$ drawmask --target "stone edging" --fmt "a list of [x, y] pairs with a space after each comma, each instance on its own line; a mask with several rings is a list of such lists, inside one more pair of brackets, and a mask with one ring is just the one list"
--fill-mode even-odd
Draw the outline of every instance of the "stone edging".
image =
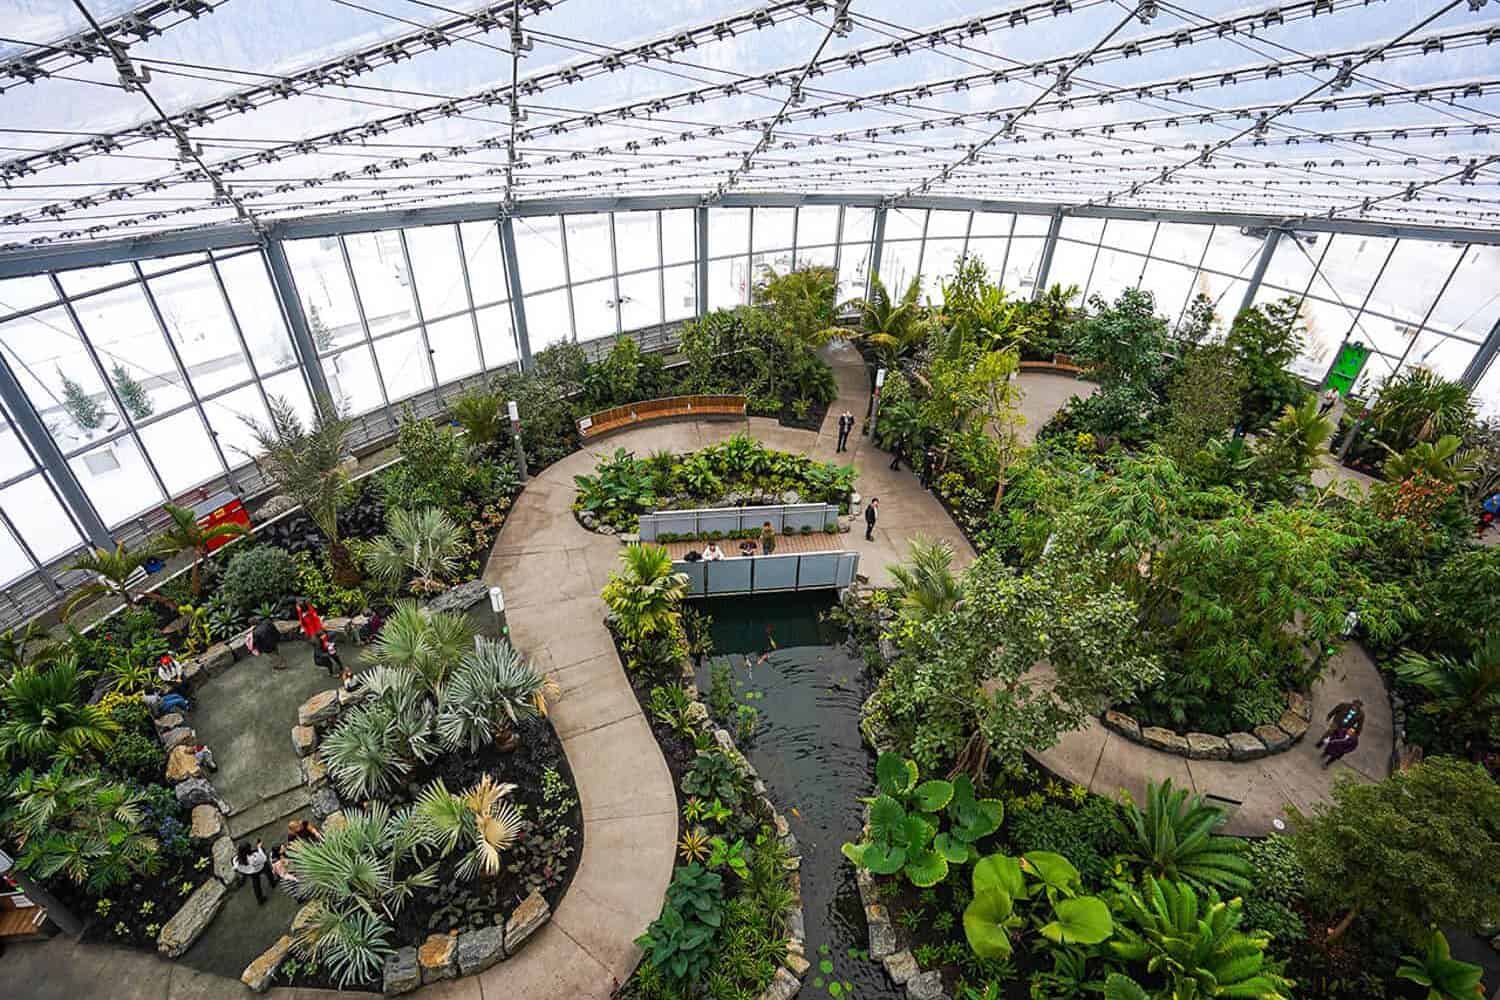
[[1143, 726], [1133, 717], [1115, 710], [1107, 710], [1099, 717], [1105, 728], [1128, 740], [1159, 751], [1191, 759], [1242, 762], [1258, 759], [1284, 752], [1303, 739], [1311, 724], [1311, 700], [1309, 692], [1293, 692], [1288, 695], [1287, 707], [1276, 724], [1261, 725], [1248, 732], [1234, 732], [1223, 736], [1194, 732], [1182, 734], [1163, 727]]
[[787, 953], [768, 986], [757, 1000], [789, 1000], [797, 994], [811, 965], [805, 954], [805, 915], [801, 884], [799, 845], [786, 820], [767, 796], [767, 787], [754, 767], [737, 747], [728, 729], [714, 727], [706, 706], [700, 699], [692, 663], [684, 659], [680, 666], [680, 684], [691, 700], [686, 716], [701, 730], [711, 734], [718, 748], [752, 783], [752, 790], [763, 812], [769, 816], [778, 839], [791, 855], [786, 862], [788, 883], [794, 892], [794, 904], [784, 913], [788, 935]]

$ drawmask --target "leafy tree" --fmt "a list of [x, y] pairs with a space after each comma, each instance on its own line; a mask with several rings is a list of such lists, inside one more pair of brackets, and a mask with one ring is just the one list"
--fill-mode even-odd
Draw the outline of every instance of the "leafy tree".
[[1293, 810], [1294, 830], [1292, 842], [1306, 874], [1306, 898], [1322, 915], [1340, 918], [1328, 936], [1339, 938], [1362, 912], [1378, 914], [1380, 922], [1414, 941], [1423, 940], [1430, 923], [1475, 927], [1500, 912], [1500, 788], [1482, 767], [1450, 757], [1431, 757], [1374, 785], [1343, 779], [1335, 784], [1331, 802], [1316, 807], [1310, 816]]
[[890, 368], [902, 355], [912, 352], [926, 337], [929, 329], [925, 312], [919, 302], [921, 287], [920, 276], [914, 277], [898, 301], [892, 299], [877, 274], [871, 277], [871, 293], [869, 298], [855, 303], [860, 311], [861, 325], [860, 339], [871, 345]]
[[653, 636], [675, 632], [680, 626], [679, 604], [687, 589], [687, 576], [673, 571], [671, 557], [664, 547], [637, 543], [625, 547], [621, 554], [622, 569], [612, 574], [602, 593], [603, 599], [615, 617], [616, 627], [629, 642], [638, 643]]
[[1432, 928], [1423, 943], [1423, 952], [1419, 955], [1403, 955], [1401, 964], [1396, 973], [1397, 977], [1427, 988], [1426, 1000], [1472, 1000], [1483, 995], [1482, 979], [1484, 970], [1481, 966], [1453, 959], [1447, 939], [1440, 929]]
[[1129, 287], [1122, 291], [1112, 305], [1097, 295], [1091, 299], [1092, 314], [1079, 324], [1076, 334], [1076, 353], [1088, 366], [1106, 392], [1119, 385], [1148, 389], [1157, 384], [1164, 372], [1166, 361], [1167, 331], [1165, 321], [1155, 313], [1154, 299], [1150, 292]]
[[497, 392], [470, 389], [454, 400], [451, 410], [453, 418], [464, 428], [466, 443], [476, 447], [483, 447], [503, 438], [508, 426], [508, 413], [506, 403]]
[[139, 421], [149, 417], [154, 411], [154, 404], [144, 387], [126, 368], [123, 363], [117, 362], [112, 366], [111, 375], [117, 395], [126, 411], [134, 420]]
[[843, 332], [834, 327], [837, 274], [832, 267], [813, 265], [778, 274], [773, 268], [768, 268], [753, 290], [755, 303], [769, 307], [784, 334], [798, 345], [809, 349], [818, 348]]
[[201, 595], [200, 566], [211, 544], [222, 539], [238, 537], [247, 533], [247, 529], [242, 525], [230, 521], [205, 528], [199, 524], [197, 516], [192, 510], [178, 506], [169, 502], [163, 508], [172, 519], [172, 525], [161, 534], [159, 539], [162, 544], [176, 550], [190, 550], [194, 553], [190, 576], [191, 593], [195, 599]]
[[[1500, 547], [1470, 546], [1441, 561], [1431, 575], [1424, 575], [1413, 589], [1419, 612], [1415, 617], [1409, 641], [1422, 652], [1436, 651], [1456, 656], [1465, 656], [1474, 641], [1496, 622], [1500, 622]], [[1416, 578], [1418, 570], [1412, 569], [1407, 575]]]
[[66, 375], [59, 369], [58, 374], [63, 390], [63, 409], [81, 430], [88, 431], [98, 429], [105, 419], [106, 411], [80, 384]]
[[1500, 717], [1500, 631], [1488, 632], [1469, 657], [1462, 661], [1443, 654], [1432, 657], [1409, 651], [1403, 653], [1396, 665], [1397, 675], [1404, 681], [1424, 689], [1434, 700], [1420, 707], [1422, 711], [1441, 716], [1444, 723], [1456, 726], [1461, 732], [1480, 733], [1488, 732], [1493, 722]]
[[1167, 415], [1161, 438], [1164, 450], [1183, 469], [1189, 468], [1191, 460], [1208, 441], [1230, 430], [1239, 417], [1239, 398], [1248, 380], [1248, 375], [1239, 364], [1236, 353], [1224, 343], [1212, 343], [1192, 349], [1186, 356], [1180, 370], [1172, 380], [1167, 390]]
[[973, 394], [983, 400], [983, 408], [977, 416], [989, 438], [994, 444], [996, 491], [993, 505], [998, 510], [1007, 482], [1009, 470], [1016, 460], [1023, 446], [1018, 432], [1026, 421], [1020, 410], [1021, 392], [1014, 378], [1019, 369], [1019, 355], [1013, 348], [983, 354], [970, 372], [969, 381]]
[[1184, 789], [1174, 789], [1170, 778], [1160, 784], [1148, 780], [1146, 809], [1142, 810], [1126, 797], [1125, 808], [1114, 817], [1116, 830], [1128, 842], [1125, 858], [1145, 867], [1148, 873], [1158, 878], [1184, 881], [1198, 886], [1229, 890], [1242, 890], [1250, 887], [1252, 868], [1242, 855], [1244, 842], [1232, 837], [1218, 836], [1212, 832], [1226, 819], [1223, 811]]
[[910, 554], [906, 563], [890, 565], [889, 570], [896, 583], [903, 612], [921, 620], [950, 612], [960, 598], [961, 592], [958, 581], [951, 569], [954, 552], [950, 545], [918, 535], [910, 541]]
[[292, 403], [284, 397], [271, 396], [269, 425], [262, 425], [249, 418], [245, 420], [260, 453], [254, 457], [259, 469], [285, 494], [297, 501], [327, 539], [336, 582], [346, 586], [358, 584], [360, 576], [356, 561], [339, 536], [337, 516], [352, 494], [348, 470], [344, 465], [351, 420], [325, 397], [316, 402], [312, 424], [305, 426]]
[[11, 760], [45, 760], [55, 756], [70, 759], [88, 752], [108, 749], [122, 728], [102, 706], [87, 703], [76, 661], [69, 657], [47, 668], [30, 665], [19, 668], [0, 688], [0, 754]]
[[1199, 345], [1212, 334], [1218, 325], [1218, 318], [1215, 311], [1212, 298], [1199, 291], [1192, 299], [1176, 331], [1177, 337], [1190, 344]]
[[1225, 343], [1239, 358], [1248, 380], [1241, 401], [1242, 426], [1247, 430], [1258, 430], [1290, 405], [1300, 404], [1306, 392], [1290, 370], [1303, 345], [1299, 302], [1290, 296], [1278, 301], [1255, 306], [1240, 312], [1233, 321]]
[[1475, 412], [1469, 389], [1459, 382], [1448, 380], [1427, 369], [1412, 367], [1393, 375], [1382, 384], [1379, 394], [1369, 413], [1368, 422], [1376, 441], [1389, 451], [1399, 453], [1420, 442], [1432, 442], [1447, 434], [1461, 438], [1468, 433], [1475, 420]]
[[92, 575], [92, 580], [73, 591], [62, 612], [64, 621], [82, 604], [99, 597], [114, 598], [132, 607], [143, 599], [159, 604], [175, 612], [177, 605], [167, 597], [154, 591], [141, 590], [134, 579], [148, 561], [169, 550], [156, 543], [139, 550], [130, 550], [118, 542], [114, 551], [96, 549], [74, 561], [68, 568], [84, 571]]

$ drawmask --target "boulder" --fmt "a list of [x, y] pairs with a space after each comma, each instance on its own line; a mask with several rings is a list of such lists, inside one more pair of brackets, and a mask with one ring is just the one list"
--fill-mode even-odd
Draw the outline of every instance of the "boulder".
[[177, 784], [174, 790], [178, 803], [185, 807], [194, 807], [205, 804], [218, 806], [221, 801], [216, 790], [211, 783], [202, 778], [192, 778]]
[[1287, 697], [1287, 711], [1310, 723], [1312, 714], [1310, 701], [1307, 695], [1301, 692], [1290, 692]]
[[340, 810], [341, 806], [337, 795], [332, 788], [325, 785], [313, 792], [309, 804], [309, 808], [318, 823], [326, 822], [327, 817]]
[[173, 748], [168, 755], [165, 774], [167, 782], [174, 783], [193, 778], [202, 778], [204, 775], [189, 745], [180, 745]]
[[1230, 756], [1230, 747], [1226, 739], [1209, 734], [1189, 732], [1186, 736], [1188, 744], [1188, 755], [1191, 759], [1202, 760], [1228, 760]]
[[183, 726], [184, 722], [183, 716], [177, 713], [167, 713], [155, 719], [154, 724], [159, 735], [164, 734], [172, 730]]
[[240, 977], [242, 982], [254, 992], [262, 993], [267, 991], [280, 967], [290, 952], [293, 939], [288, 935], [282, 935], [275, 943], [247, 966]]
[[302, 726], [312, 726], [333, 721], [339, 714], [338, 689], [321, 691], [305, 701], [298, 709], [298, 724]]
[[883, 961], [884, 966], [888, 974], [896, 985], [904, 985], [921, 971], [912, 954], [909, 950], [903, 950], [886, 957]]
[[282, 494], [277, 494], [262, 502], [252, 515], [253, 523], [260, 524], [297, 508], [299, 505], [296, 500], [289, 496]]
[[785, 911], [784, 916], [787, 931], [790, 939], [801, 942], [806, 939], [804, 910], [800, 907], [795, 908]]
[[197, 660], [203, 672], [210, 676], [215, 676], [223, 670], [233, 665], [235, 661], [234, 653], [230, 645], [226, 643], [218, 643], [209, 647]]
[[1148, 726], [1141, 729], [1141, 741], [1146, 745], [1155, 749], [1184, 756], [1188, 755], [1189, 747], [1186, 737], [1163, 727]]
[[165, 750], [169, 751], [179, 746], [196, 742], [196, 734], [194, 730], [185, 726], [179, 726], [160, 734], [160, 740]]
[[299, 621], [293, 620], [277, 620], [272, 623], [277, 629], [280, 636], [284, 639], [301, 635], [301, 626]]
[[794, 505], [802, 503], [802, 499], [798, 491], [791, 489], [784, 491], [780, 498], [782, 503], [788, 505]]
[[449, 589], [435, 597], [427, 606], [431, 612], [461, 612], [488, 598], [489, 586], [484, 580], [473, 580]]
[[388, 997], [408, 993], [417, 989], [422, 982], [416, 947], [402, 947], [386, 958], [383, 973], [383, 994]]
[[456, 959], [460, 976], [472, 976], [489, 968], [504, 958], [504, 929], [500, 926], [490, 926], [477, 930], [460, 933], [457, 940]]
[[785, 967], [794, 975], [800, 978], [806, 974], [810, 967], [809, 963], [803, 954], [796, 953], [789, 950], [784, 962]]
[[888, 663], [894, 662], [899, 656], [899, 650], [895, 643], [885, 638], [880, 638], [877, 643], [878, 653], [882, 660]]
[[298, 725], [291, 728], [291, 740], [293, 748], [299, 757], [305, 757], [310, 754], [316, 745], [317, 739], [316, 731], [312, 726]]
[[706, 706], [701, 701], [693, 701], [685, 711], [684, 717], [687, 722], [699, 728], [705, 725], [710, 721]]
[[1289, 708], [1279, 719], [1277, 727], [1287, 734], [1291, 742], [1300, 741], [1306, 734], [1310, 725], [1309, 721]]
[[513, 955], [529, 937], [550, 918], [550, 907], [545, 898], [538, 892], [533, 891], [511, 914], [504, 927], [504, 943], [506, 955]]
[[1245, 761], [1261, 758], [1267, 755], [1266, 745], [1256, 736], [1250, 733], [1237, 732], [1228, 734], [1225, 739], [1229, 746], [1231, 760], [1238, 761]]
[[1254, 728], [1253, 732], [1262, 742], [1269, 753], [1276, 753], [1284, 750], [1291, 745], [1292, 739], [1285, 731], [1274, 725], [1262, 725]]
[[182, 665], [181, 684], [190, 690], [196, 690], [198, 684], [208, 676], [201, 663], [197, 660], [190, 660]]
[[158, 935], [157, 950], [162, 956], [170, 959], [179, 957], [186, 952], [199, 937], [218, 913], [227, 897], [228, 889], [218, 879], [208, 879], [193, 892], [179, 909], [162, 928]]
[[943, 987], [941, 972], [934, 970], [914, 975], [906, 984], [908, 1000], [946, 1000], [947, 995]]
[[338, 701], [340, 712], [350, 706], [363, 703], [369, 697], [369, 691], [361, 686], [351, 691], [345, 690], [341, 687], [338, 691]]
[[452, 933], [429, 935], [417, 950], [417, 955], [422, 984], [426, 984], [457, 977], [456, 952], [457, 935]]
[[236, 846], [234, 840], [226, 834], [217, 838], [212, 844], [213, 875], [228, 888], [235, 888], [243, 877], [235, 870]]
[[769, 986], [761, 995], [760, 1000], [789, 1000], [797, 994], [801, 987], [801, 983], [798, 978], [785, 968], [778, 967]]
[[1140, 742], [1142, 738], [1140, 725], [1134, 718], [1124, 713], [1113, 710], [1108, 710], [1103, 714], [1102, 721], [1106, 728], [1118, 733], [1135, 742]]
[[865, 906], [871, 959], [881, 960], [899, 950], [899, 944], [885, 907], [877, 902]]
[[342, 810], [336, 810], [325, 817], [323, 823], [323, 831], [331, 831], [340, 828], [345, 825], [346, 819]]
[[299, 765], [304, 784], [310, 789], [316, 790], [327, 785], [329, 780], [327, 767], [318, 755], [312, 754], [300, 758]]
[[224, 830], [223, 816], [215, 806], [210, 804], [200, 804], [192, 807], [191, 814], [190, 836], [195, 840], [202, 841], [213, 840]]

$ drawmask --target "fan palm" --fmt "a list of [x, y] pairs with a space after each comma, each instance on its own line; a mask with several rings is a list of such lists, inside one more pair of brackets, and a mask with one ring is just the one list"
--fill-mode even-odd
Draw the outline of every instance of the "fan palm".
[[878, 275], [871, 275], [871, 297], [855, 302], [860, 312], [861, 332], [858, 337], [868, 343], [888, 362], [893, 362], [902, 354], [917, 346], [926, 335], [925, 316], [919, 303], [920, 291], [920, 276], [913, 278], [899, 301], [893, 301]]
[[514, 727], [517, 722], [546, 715], [549, 698], [556, 698], [559, 690], [552, 680], [539, 673], [506, 641], [483, 641], [465, 656], [441, 689], [439, 698], [438, 731], [444, 743], [451, 748], [465, 747], [472, 753], [494, 740], [505, 749], [513, 749], [519, 742], [519, 735]]
[[1474, 409], [1469, 389], [1459, 382], [1451, 381], [1423, 368], [1409, 368], [1385, 381], [1369, 416], [1380, 441], [1398, 453], [1421, 441], [1432, 441], [1444, 435], [1463, 435], [1474, 421]]
[[411, 870], [413, 864], [420, 864], [432, 844], [409, 808], [395, 813], [385, 803], [376, 801], [366, 809], [345, 809], [343, 824], [323, 830], [322, 840], [298, 840], [288, 848], [288, 889], [297, 899], [343, 912], [359, 909], [370, 915], [392, 920], [417, 889], [436, 885], [436, 864]]
[[1409, 651], [1402, 654], [1394, 668], [1403, 681], [1421, 687], [1434, 697], [1430, 709], [1465, 727], [1484, 728], [1489, 718], [1500, 712], [1500, 631], [1488, 633], [1475, 651], [1464, 661], [1444, 655], [1429, 657]]
[[200, 565], [213, 542], [245, 535], [248, 530], [244, 525], [231, 522], [222, 523], [205, 528], [198, 523], [197, 515], [191, 510], [168, 502], [163, 507], [172, 520], [172, 526], [162, 533], [159, 539], [163, 546], [179, 551], [192, 550], [194, 557], [190, 574], [191, 593], [195, 599], [201, 594]]
[[457, 559], [463, 548], [463, 531], [440, 508], [429, 506], [415, 512], [397, 509], [391, 512], [388, 521], [388, 533], [376, 539], [365, 548], [364, 556], [367, 569], [380, 582], [393, 590], [400, 587], [408, 571], [415, 574], [410, 585], [413, 592], [434, 593], [444, 589], [443, 577], [450, 576], [457, 567]]
[[502, 853], [516, 843], [524, 824], [519, 809], [507, 799], [516, 785], [497, 782], [487, 773], [476, 784], [460, 795], [450, 792], [441, 779], [436, 780], [421, 793], [415, 805], [415, 820], [444, 857], [463, 844], [469, 849], [455, 871], [459, 878], [470, 880], [480, 875], [493, 876], [499, 873]]
[[664, 547], [636, 543], [627, 546], [621, 553], [622, 570], [612, 574], [601, 595], [615, 616], [616, 626], [627, 641], [636, 642], [651, 636], [675, 630], [680, 618], [678, 607], [687, 590], [688, 580], [685, 574], [673, 570], [671, 557]]
[[961, 587], [951, 568], [954, 552], [947, 543], [917, 536], [910, 542], [910, 555], [907, 563], [891, 565], [890, 571], [900, 590], [900, 601], [902, 608], [913, 616], [922, 619], [935, 617], [951, 610], [961, 597]]
[[68, 568], [93, 574], [93, 580], [75, 590], [60, 615], [66, 621], [81, 604], [99, 597], [111, 597], [133, 607], [143, 598], [161, 605], [175, 612], [177, 604], [159, 593], [139, 589], [131, 579], [142, 570], [147, 561], [166, 551], [154, 545], [138, 550], [131, 551], [119, 542], [114, 551], [96, 549], [78, 558]]
[[300, 913], [294, 928], [294, 942], [298, 953], [332, 972], [341, 986], [374, 981], [380, 975], [387, 957], [395, 953], [391, 927], [378, 917], [355, 907], [335, 908], [319, 902], [312, 902]]
[[413, 671], [422, 677], [429, 689], [436, 689], [452, 668], [472, 646], [473, 630], [468, 618], [463, 614], [428, 611], [412, 601], [397, 602], [394, 612], [381, 629], [371, 651], [372, 658], [379, 664]]
[[1474, 479], [1476, 474], [1470, 467], [1470, 456], [1462, 448], [1462, 439], [1452, 435], [1444, 435], [1435, 442], [1421, 441], [1399, 454], [1392, 452], [1383, 467], [1387, 481], [1399, 483], [1420, 473], [1441, 484], [1462, 485]]
[[260, 453], [253, 456], [262, 473], [275, 483], [280, 491], [300, 504], [328, 541], [330, 558], [337, 581], [348, 587], [359, 582], [358, 568], [338, 532], [337, 514], [351, 495], [350, 478], [344, 463], [352, 421], [326, 397], [318, 399], [311, 425], [305, 426], [291, 402], [282, 396], [270, 396], [270, 424], [244, 418]]
[[134, 874], [155, 872], [159, 863], [159, 842], [147, 832], [144, 792], [118, 782], [105, 781], [96, 773], [71, 772], [65, 761], [57, 761], [47, 772], [22, 771], [10, 792], [15, 805], [6, 818], [23, 850], [19, 864], [43, 880], [61, 873], [77, 884], [86, 884], [96, 892], [128, 880]]
[[1124, 857], [1144, 866], [1150, 875], [1171, 879], [1181, 879], [1195, 884], [1238, 890], [1248, 888], [1253, 868], [1243, 856], [1243, 842], [1231, 837], [1217, 836], [1211, 832], [1224, 820], [1224, 811], [1205, 803], [1201, 797], [1173, 787], [1170, 778], [1162, 783], [1148, 782], [1146, 810], [1142, 811], [1126, 796], [1125, 806], [1112, 822], [1128, 844]]
[[1480, 966], [1453, 959], [1447, 939], [1440, 930], [1433, 928], [1423, 944], [1423, 953], [1419, 955], [1403, 955], [1401, 964], [1396, 973], [1397, 977], [1427, 988], [1426, 1000], [1474, 1000], [1484, 995], [1481, 983], [1484, 969]]
[[75, 660], [67, 659], [45, 670], [31, 664], [18, 669], [0, 689], [0, 705], [3, 709], [3, 719], [0, 723], [0, 754], [13, 759], [24, 758], [42, 759], [57, 755], [71, 757], [89, 750], [105, 750], [112, 744], [121, 727], [101, 706], [87, 704], [82, 695], [80, 674]]

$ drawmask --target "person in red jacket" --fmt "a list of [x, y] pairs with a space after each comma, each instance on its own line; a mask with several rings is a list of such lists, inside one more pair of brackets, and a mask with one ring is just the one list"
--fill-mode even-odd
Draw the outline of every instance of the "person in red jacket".
[[295, 600], [295, 610], [302, 631], [307, 638], [315, 643], [319, 634], [324, 630], [323, 622], [315, 606], [309, 601], [300, 597]]

